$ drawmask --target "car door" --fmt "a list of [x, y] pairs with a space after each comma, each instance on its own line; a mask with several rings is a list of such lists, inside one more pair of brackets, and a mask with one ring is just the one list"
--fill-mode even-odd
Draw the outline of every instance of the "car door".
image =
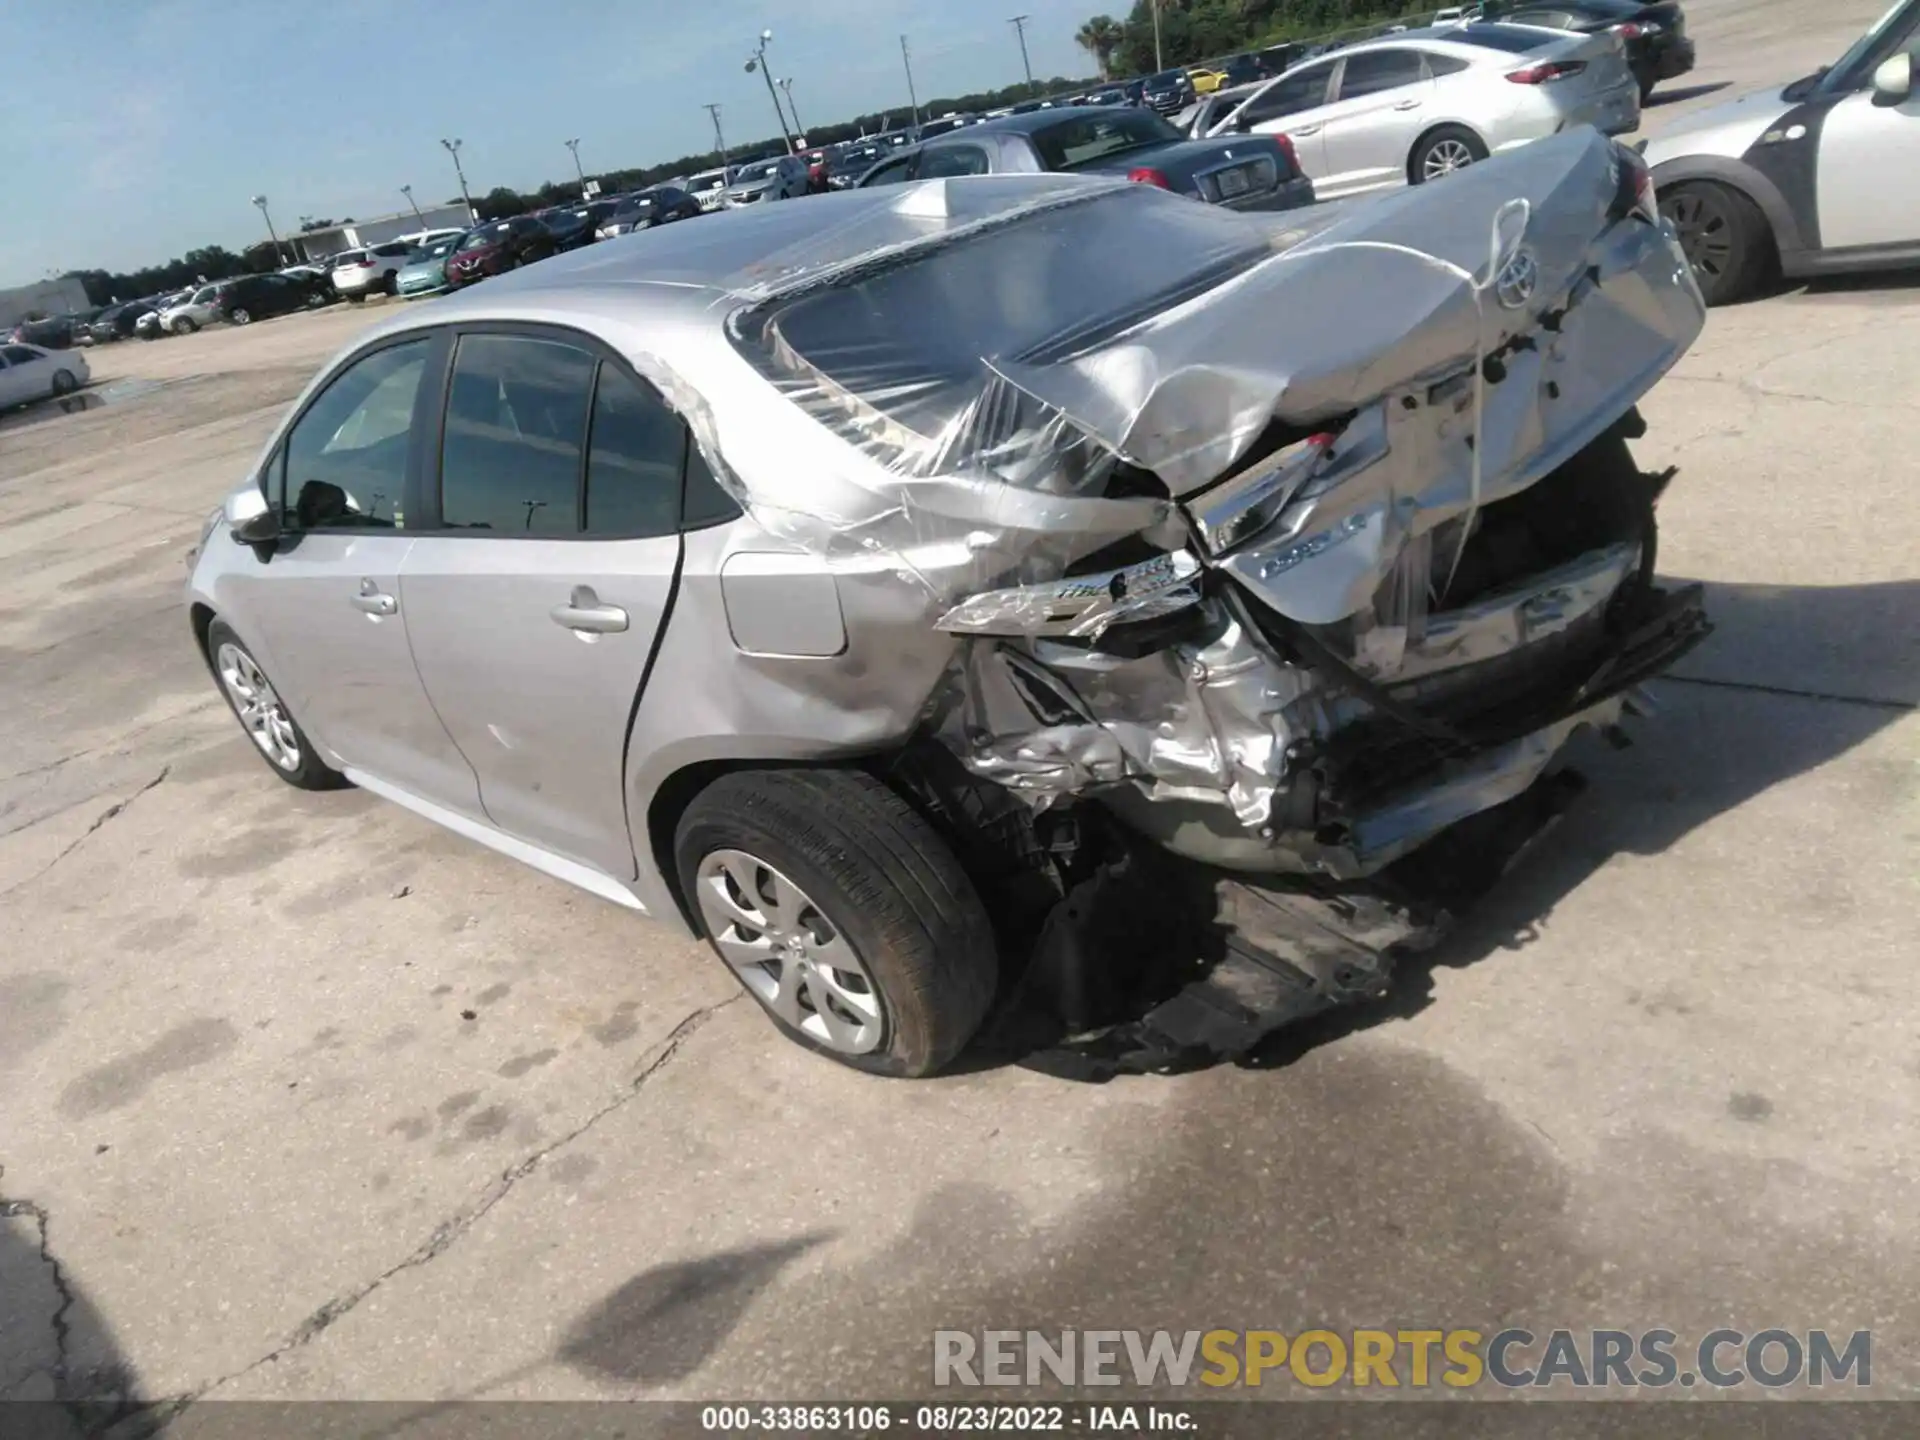
[[268, 462], [266, 495], [280, 513], [283, 538], [260, 562], [237, 573], [231, 620], [245, 639], [260, 649], [274, 684], [311, 735], [345, 767], [477, 819], [481, 813], [476, 778], [430, 703], [413, 662], [398, 583], [403, 559], [415, 540], [407, 530], [405, 495], [426, 453], [427, 376], [435, 370], [436, 341], [416, 336], [380, 345], [346, 363], [304, 408]]
[[[1916, 83], [1904, 101], [1889, 105], [1867, 85], [1835, 103], [1820, 123], [1815, 181], [1820, 246], [1828, 252], [1859, 247], [1910, 245], [1920, 242], [1920, 194], [1912, 180], [1920, 171], [1920, 83]], [[1907, 45], [1916, 78], [1920, 82], [1920, 41], [1909, 35]], [[1920, 7], [1913, 14], [1920, 22]]]
[[624, 785], [626, 737], [677, 582], [681, 551], [679, 522], [691, 440], [679, 417], [616, 357], [579, 332], [547, 327], [472, 327], [459, 335], [447, 391], [435, 513], [407, 558], [400, 585], [416, 661], [428, 693], [479, 777], [482, 802], [492, 823], [510, 835], [619, 880], [636, 875]]
[[1320, 193], [1319, 183], [1327, 168], [1321, 121], [1337, 60], [1327, 60], [1297, 68], [1252, 95], [1232, 116], [1211, 128], [1213, 136], [1232, 131], [1241, 133], [1284, 134], [1290, 137], [1301, 171], [1315, 182], [1316, 196]]
[[1335, 83], [1332, 101], [1322, 113], [1326, 174], [1324, 184], [1316, 178], [1315, 195], [1326, 200], [1407, 183], [1409, 155], [1419, 135], [1431, 121], [1425, 110], [1433, 86], [1420, 51], [1411, 47], [1387, 47], [1347, 55]]
[[18, 347], [10, 346], [0, 350], [0, 410], [21, 403], [26, 397], [19, 393], [20, 378], [15, 365], [8, 357], [10, 351]]

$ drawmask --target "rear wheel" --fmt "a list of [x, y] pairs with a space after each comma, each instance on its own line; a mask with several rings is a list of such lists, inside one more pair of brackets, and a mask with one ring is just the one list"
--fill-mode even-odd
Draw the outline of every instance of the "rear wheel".
[[77, 378], [70, 371], [62, 369], [56, 372], [52, 378], [51, 386], [52, 394], [57, 397], [71, 394], [78, 386]]
[[788, 1038], [851, 1067], [879, 1075], [921, 1078], [954, 1059], [980, 1025], [995, 992], [997, 965], [991, 922], [966, 871], [930, 825], [895, 792], [865, 772], [837, 769], [746, 771], [720, 778], [693, 800], [676, 829], [675, 860], [680, 882], [717, 954]]
[[1635, 78], [1638, 86], [1640, 100], [1643, 105], [1651, 99], [1657, 83], [1657, 77], [1649, 71], [1636, 72]]
[[1659, 210], [1674, 226], [1703, 298], [1710, 307], [1744, 299], [1758, 289], [1774, 259], [1773, 237], [1764, 215], [1748, 196], [1728, 186], [1704, 181], [1682, 183], [1659, 193]]
[[356, 304], [363, 303], [365, 297], [363, 293], [357, 292], [346, 292], [345, 297], [349, 303]]
[[195, 333], [199, 327], [196, 321], [186, 317], [179, 317], [172, 324], [170, 328], [172, 333], [176, 335], [184, 335]]
[[1486, 159], [1489, 152], [1478, 136], [1463, 126], [1439, 126], [1419, 140], [1409, 158], [1409, 182], [1415, 184], [1425, 183]]
[[235, 325], [242, 326], [251, 324], [254, 317], [246, 307], [235, 307], [229, 313], [230, 322]]
[[303, 790], [327, 790], [345, 787], [350, 782], [322, 761], [247, 647], [223, 621], [214, 620], [206, 636], [207, 653], [224, 694], [240, 723], [274, 773], [287, 783]]

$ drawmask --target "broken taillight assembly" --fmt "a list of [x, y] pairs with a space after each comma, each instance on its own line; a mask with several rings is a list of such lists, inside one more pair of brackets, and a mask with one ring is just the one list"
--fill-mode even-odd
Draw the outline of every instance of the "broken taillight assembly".
[[1561, 61], [1540, 63], [1507, 73], [1506, 79], [1513, 83], [1527, 85], [1539, 85], [1566, 78], [1584, 71], [1585, 61]]
[[1172, 190], [1173, 187], [1168, 177], [1159, 169], [1151, 167], [1136, 167], [1128, 172], [1128, 179], [1132, 182], [1151, 185], [1161, 189]]

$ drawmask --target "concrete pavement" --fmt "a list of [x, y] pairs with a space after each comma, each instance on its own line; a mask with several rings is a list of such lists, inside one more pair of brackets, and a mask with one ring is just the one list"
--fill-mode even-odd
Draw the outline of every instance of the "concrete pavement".
[[[1686, 662], [1632, 751], [1587, 756], [1594, 787], [1567, 825], [1392, 1004], [1286, 1040], [1260, 1066], [1087, 1089], [1008, 1069], [909, 1085], [862, 1080], [780, 1042], [705, 951], [354, 792], [303, 796], [275, 783], [240, 736], [192, 650], [178, 599], [182, 553], [296, 389], [369, 318], [342, 310], [96, 354], [104, 405], [0, 424], [0, 1397], [105, 1388], [156, 1401], [193, 1397], [883, 1396], [924, 1391], [933, 1328], [1478, 1325], [1874, 1329], [1876, 1394], [1920, 1385], [1917, 1019], [1910, 979], [1920, 834], [1920, 511], [1911, 464], [1920, 290], [1897, 281], [1796, 292], [1713, 314], [1704, 340], [1649, 400], [1642, 463], [1682, 467], [1663, 508], [1662, 572], [1710, 583], [1717, 636]], [[1805, 71], [1838, 53], [1878, 6], [1692, 3], [1702, 85]]]

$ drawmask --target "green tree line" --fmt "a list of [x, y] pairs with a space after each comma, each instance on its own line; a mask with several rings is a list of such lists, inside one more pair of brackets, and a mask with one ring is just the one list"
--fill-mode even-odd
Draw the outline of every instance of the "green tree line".
[[[1407, 0], [1159, 0], [1159, 52], [1167, 67], [1187, 66], [1287, 41], [1324, 38], [1398, 19], [1430, 18], [1433, 9], [1410, 11]], [[1076, 34], [1077, 42], [1092, 56], [1104, 76], [1140, 76], [1157, 70], [1153, 0], [1137, 0], [1122, 20], [1103, 14], [1088, 19]]]

